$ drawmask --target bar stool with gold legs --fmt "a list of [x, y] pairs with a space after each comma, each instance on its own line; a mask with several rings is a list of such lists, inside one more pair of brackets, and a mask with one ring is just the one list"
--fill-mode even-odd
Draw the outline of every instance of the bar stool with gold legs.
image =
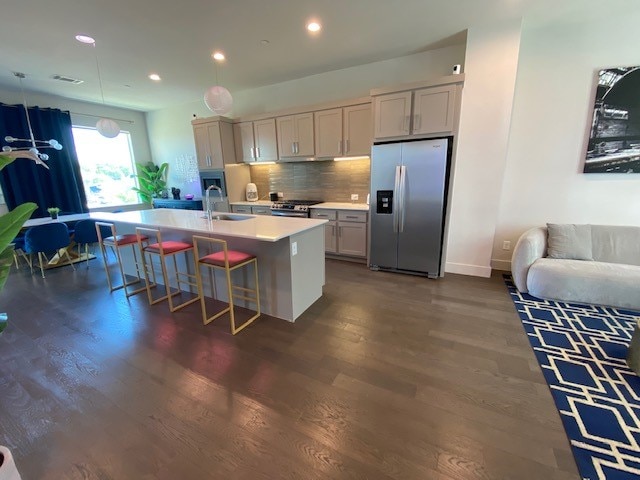
[[[194, 236], [193, 243], [195, 251], [198, 292], [201, 302], [203, 323], [206, 325], [229, 311], [231, 332], [234, 335], [249, 325], [261, 315], [258, 276], [258, 267], [256, 255], [227, 249], [227, 241], [208, 237]], [[201, 269], [204, 266], [225, 271], [228, 300], [228, 306], [209, 318], [206, 309]], [[243, 299], [255, 303], [256, 307], [256, 314], [239, 326], [235, 324], [234, 298]], [[255, 289], [234, 285], [231, 280], [231, 271], [253, 264], [255, 281]], [[198, 242], [207, 242], [211, 245], [216, 245], [222, 249], [216, 252], [201, 257]], [[241, 294], [235, 293], [234, 289], [244, 293]], [[215, 289], [212, 284], [213, 293], [215, 298]]]
[[[139, 283], [142, 281], [141, 272], [142, 265], [139, 263], [136, 250], [138, 249], [139, 241], [138, 236], [134, 234], [117, 235], [114, 223], [99, 222], [95, 222], [96, 231], [100, 247], [110, 292], [123, 288], [127, 297], [131, 296], [146, 290], [146, 286], [131, 290], [128, 288]], [[127, 281], [124, 270], [120, 249], [130, 245], [132, 251], [134, 264], [136, 269], [136, 278], [132, 281]], [[123, 284], [114, 286], [109, 271], [107, 260], [107, 252], [106, 247], [112, 248], [116, 256]], [[148, 237], [144, 237], [139, 240], [146, 242]]]
[[[185, 253], [185, 265], [190, 266], [188, 253], [193, 251], [193, 245], [185, 242], [173, 241], [162, 241], [161, 232], [156, 229], [137, 227], [136, 232], [141, 239], [147, 233], [150, 243], [145, 246], [140, 241], [140, 248], [142, 252], [142, 263], [145, 276], [148, 299], [150, 305], [158, 303], [166, 299], [168, 300], [170, 311], [174, 312], [184, 307], [197, 301], [199, 296], [185, 301], [177, 305], [174, 305], [173, 297], [177, 295], [181, 294], [181, 285], [197, 287], [194, 274], [179, 271], [177, 261], [177, 254], [181, 253]], [[162, 275], [165, 287], [165, 295], [154, 299], [152, 295], [151, 288], [156, 286], [156, 275], [152, 255], [156, 255], [159, 257], [162, 271]], [[167, 271], [166, 258], [170, 256], [173, 260], [173, 265], [177, 287], [176, 292], [171, 292], [171, 288]], [[152, 277], [153, 283], [150, 282], [149, 273]], [[147, 255], [149, 255], [149, 262], [147, 262]]]

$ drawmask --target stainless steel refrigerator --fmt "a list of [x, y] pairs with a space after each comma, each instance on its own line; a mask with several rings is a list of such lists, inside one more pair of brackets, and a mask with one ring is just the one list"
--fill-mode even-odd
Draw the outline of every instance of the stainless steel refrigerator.
[[423, 275], [433, 278], [440, 276], [450, 152], [450, 138], [373, 145], [371, 162], [370, 249], [369, 264], [372, 269], [381, 269]]

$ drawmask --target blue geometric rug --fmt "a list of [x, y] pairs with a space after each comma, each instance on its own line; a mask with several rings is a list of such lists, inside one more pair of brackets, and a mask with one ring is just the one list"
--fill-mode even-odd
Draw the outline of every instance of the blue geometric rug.
[[560, 414], [582, 478], [592, 480], [640, 480], [640, 378], [627, 366], [625, 358], [635, 324], [640, 318], [640, 313], [614, 308], [542, 300], [517, 291], [510, 278], [505, 274], [505, 281]]

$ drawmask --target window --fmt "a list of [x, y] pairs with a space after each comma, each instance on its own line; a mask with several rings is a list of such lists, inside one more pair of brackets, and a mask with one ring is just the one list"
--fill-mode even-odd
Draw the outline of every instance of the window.
[[139, 203], [137, 193], [131, 189], [136, 186], [134, 157], [131, 146], [131, 138], [128, 132], [121, 131], [117, 137], [110, 139], [99, 134], [95, 128], [73, 126], [72, 130], [89, 208], [116, 206]]

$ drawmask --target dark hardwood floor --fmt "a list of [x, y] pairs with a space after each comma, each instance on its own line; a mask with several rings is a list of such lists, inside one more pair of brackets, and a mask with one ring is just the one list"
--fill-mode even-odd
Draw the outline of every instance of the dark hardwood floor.
[[14, 269], [0, 298], [0, 310], [10, 313], [10, 326], [0, 338], [0, 442], [11, 449], [24, 479], [433, 479], [438, 480], [513, 479], [578, 480], [578, 473], [557, 410], [499, 274], [489, 279], [450, 275], [438, 280], [370, 271], [363, 265], [329, 260], [324, 295], [294, 324], [264, 316], [234, 338], [229, 334], [227, 317], [203, 327], [198, 303], [171, 315], [166, 304], [149, 307], [144, 293], [127, 300], [121, 290], [109, 295], [99, 258], [74, 272], [68, 267], [47, 271], [47, 279]]

